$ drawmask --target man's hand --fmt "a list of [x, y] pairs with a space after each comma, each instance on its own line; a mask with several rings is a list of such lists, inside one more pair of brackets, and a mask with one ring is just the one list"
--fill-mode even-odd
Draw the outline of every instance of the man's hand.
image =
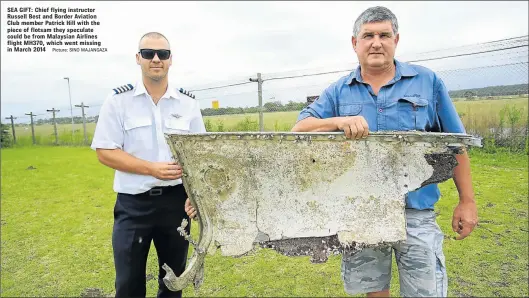
[[468, 236], [473, 230], [478, 223], [477, 207], [475, 202], [472, 198], [468, 200], [461, 200], [457, 207], [454, 210], [452, 224], [453, 231], [460, 235], [455, 240], [461, 240]]
[[163, 180], [173, 180], [178, 179], [182, 177], [182, 167], [174, 162], [153, 162], [150, 166], [150, 175], [158, 179]]
[[186, 199], [185, 206], [185, 211], [190, 218], [193, 219], [196, 215], [197, 212], [196, 211], [192, 205], [189, 199]]
[[338, 129], [344, 131], [347, 138], [355, 139], [366, 138], [369, 132], [368, 124], [363, 116], [348, 116], [346, 117], [338, 117], [334, 118], [336, 122]]
[[369, 130], [367, 122], [363, 116], [348, 116], [344, 117], [340, 116], [341, 117], [334, 117], [321, 119], [313, 117], [308, 117], [296, 123], [292, 129], [291, 132], [330, 132], [339, 130], [344, 131], [347, 138], [353, 138], [358, 139], [367, 137]]

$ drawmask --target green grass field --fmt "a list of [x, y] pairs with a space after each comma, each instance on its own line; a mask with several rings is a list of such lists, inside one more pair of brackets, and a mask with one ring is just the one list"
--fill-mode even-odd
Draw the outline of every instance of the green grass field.
[[[89, 291], [106, 295], [113, 294], [114, 273], [111, 240], [115, 195], [112, 191], [113, 171], [98, 163], [94, 152], [85, 147], [46, 147], [2, 149], [1, 220], [1, 269], [1, 296], [83, 296]], [[449, 280], [449, 296], [498, 296], [521, 297], [528, 294], [528, 155], [501, 153], [492, 155], [479, 151], [471, 151], [472, 169], [481, 223], [470, 237], [462, 241], [453, 240], [451, 225], [452, 210], [457, 204], [457, 191], [451, 180], [441, 184], [442, 198], [436, 207], [439, 214], [438, 223], [446, 235], [444, 244]], [[332, 256], [328, 262], [321, 264], [311, 264], [308, 257], [286, 257], [269, 250], [261, 249], [247, 256], [236, 258], [216, 256], [207, 256], [205, 283], [197, 294], [191, 289], [185, 289], [184, 296], [345, 296], [340, 276], [340, 256]], [[153, 246], [148, 261], [147, 274], [149, 278], [157, 275], [157, 261]], [[398, 295], [398, 276], [394, 265], [391, 294]], [[147, 284], [149, 296], [155, 296], [157, 285], [156, 279], [151, 278]]]
[[[490, 127], [498, 127], [500, 120], [500, 113], [503, 108], [507, 108], [514, 109], [520, 113], [519, 118], [516, 122], [516, 127], [527, 125], [528, 113], [528, 98], [526, 97], [508, 99], [464, 101], [458, 100], [454, 103], [459, 114], [467, 131], [476, 131], [486, 135]], [[204, 117], [205, 122], [209, 122], [211, 126], [209, 131], [244, 131], [248, 130], [259, 131], [258, 114], [239, 114], [235, 115], [230, 115], [210, 116]], [[264, 113], [264, 127], [265, 131], [290, 131], [296, 121], [299, 111], [292, 111], [288, 112], [280, 112]], [[75, 124], [73, 136], [71, 124], [63, 124], [57, 126], [59, 138], [59, 144], [68, 145], [79, 145], [83, 143], [83, 129], [82, 124]], [[53, 125], [49, 124], [34, 126], [37, 145], [50, 145], [54, 144], [55, 140]], [[32, 146], [31, 128], [29, 126], [16, 126], [15, 133], [17, 137], [17, 145], [22, 146]], [[91, 141], [95, 128], [95, 123], [86, 123], [88, 143]], [[505, 123], [506, 127], [510, 127], [510, 125], [507, 112]]]

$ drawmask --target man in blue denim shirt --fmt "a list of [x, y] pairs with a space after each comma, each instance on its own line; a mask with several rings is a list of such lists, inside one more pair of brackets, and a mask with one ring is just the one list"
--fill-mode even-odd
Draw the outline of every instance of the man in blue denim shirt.
[[[435, 73], [424, 67], [402, 63], [393, 58], [399, 38], [397, 19], [389, 9], [382, 7], [372, 7], [363, 12], [355, 22], [352, 43], [358, 58], [360, 66], [350, 74], [340, 79], [324, 90], [319, 99], [301, 111], [298, 121], [292, 130], [300, 132], [315, 131], [343, 131], [347, 137], [356, 139], [365, 138], [370, 131], [396, 130], [401, 131], [415, 130], [422, 131], [464, 133], [465, 131], [444, 84]], [[443, 297], [447, 296], [447, 278], [443, 249], [443, 234], [435, 221], [434, 204], [441, 198], [437, 183], [420, 188], [408, 194], [406, 200], [407, 238], [405, 243], [362, 250], [358, 252], [344, 254], [342, 262], [342, 274], [345, 290], [348, 294], [368, 293], [368, 297], [389, 296], [392, 251], [394, 251], [399, 270], [401, 296], [417, 296]], [[458, 190], [460, 201], [454, 211], [452, 225], [453, 231], [459, 234], [458, 239], [463, 239], [471, 233], [478, 221], [468, 155], [464, 153], [456, 157], [459, 164], [455, 169], [453, 179]]]

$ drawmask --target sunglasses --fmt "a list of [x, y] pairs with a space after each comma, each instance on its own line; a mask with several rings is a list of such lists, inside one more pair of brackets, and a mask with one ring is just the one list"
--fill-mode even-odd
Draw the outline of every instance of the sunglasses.
[[139, 53], [140, 53], [142, 58], [152, 60], [156, 54], [160, 60], [166, 60], [170, 58], [171, 52], [170, 50], [162, 50], [144, 49], [140, 49]]

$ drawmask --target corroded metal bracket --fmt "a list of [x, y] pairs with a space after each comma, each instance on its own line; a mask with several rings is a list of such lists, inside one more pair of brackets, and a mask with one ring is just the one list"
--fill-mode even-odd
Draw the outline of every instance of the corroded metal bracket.
[[218, 246], [224, 256], [241, 256], [252, 250], [256, 243], [263, 247], [268, 247], [288, 256], [310, 255], [312, 262], [325, 262], [330, 254], [339, 253], [345, 249], [399, 242], [406, 239], [404, 206], [406, 194], [428, 184], [441, 182], [451, 178], [457, 162], [455, 156], [468, 146], [481, 146], [481, 139], [462, 134], [411, 132], [372, 132], [367, 138], [359, 140], [346, 139], [343, 133], [290, 133], [225, 132], [216, 133], [165, 135], [175, 158], [183, 167], [184, 175], [183, 182], [191, 202], [197, 211], [200, 234], [196, 243], [185, 232], [186, 221], [178, 231], [196, 248], [184, 273], [177, 277], [167, 265], [162, 266], [167, 272], [164, 281], [168, 288], [174, 291], [180, 290], [193, 283], [198, 289], [204, 277], [204, 260], [207, 253], [214, 253]]

